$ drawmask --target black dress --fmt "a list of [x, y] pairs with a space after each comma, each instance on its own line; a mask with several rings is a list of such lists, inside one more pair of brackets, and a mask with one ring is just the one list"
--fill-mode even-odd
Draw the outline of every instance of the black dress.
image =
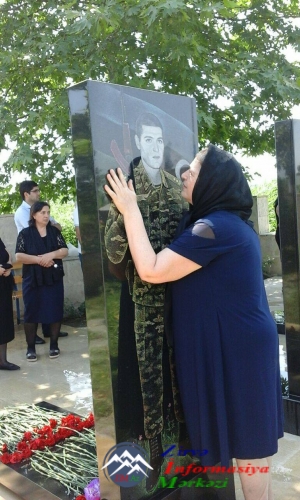
[[[62, 260], [60, 259], [54, 259], [55, 265], [47, 269], [35, 264], [23, 264], [23, 282], [24, 318], [24, 323], [42, 323], [49, 324], [63, 321], [63, 315], [64, 297], [63, 278], [64, 274]], [[49, 223], [47, 227], [47, 237], [41, 237], [34, 226], [23, 229], [18, 236], [16, 246], [16, 253], [25, 253], [29, 255], [41, 255], [45, 253], [54, 251], [61, 248], [68, 248], [63, 237], [58, 229]]]
[[[14, 325], [13, 316], [12, 297], [12, 293], [13, 279], [11, 275], [7, 277], [0, 276], [0, 345], [6, 344], [14, 339]], [[5, 248], [4, 244], [0, 238], [0, 264], [6, 264], [9, 259], [9, 255]]]

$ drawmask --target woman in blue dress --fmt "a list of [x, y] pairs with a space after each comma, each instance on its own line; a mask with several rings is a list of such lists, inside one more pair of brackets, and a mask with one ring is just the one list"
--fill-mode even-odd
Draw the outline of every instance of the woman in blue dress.
[[16, 246], [16, 261], [23, 263], [23, 285], [24, 315], [24, 327], [27, 344], [27, 350], [26, 357], [29, 362], [36, 362], [35, 340], [38, 323], [50, 324], [50, 345], [49, 356], [51, 360], [61, 355], [58, 346], [58, 337], [63, 316], [64, 291], [63, 284], [63, 278], [64, 274], [62, 260], [68, 253], [67, 246], [60, 232], [50, 221], [50, 207], [48, 203], [43, 201], [37, 201], [31, 206], [29, 226], [21, 231], [18, 236]]
[[[207, 449], [209, 453], [202, 458], [203, 465], [213, 466], [219, 462], [227, 467], [230, 459], [237, 459], [245, 500], [273, 500], [270, 475], [271, 458], [277, 451], [279, 438], [283, 436], [283, 418], [279, 368], [278, 338], [275, 324], [269, 310], [263, 282], [259, 239], [250, 222], [252, 196], [240, 165], [231, 155], [211, 144], [197, 155], [187, 171], [182, 174], [182, 195], [190, 204], [190, 211], [182, 222], [178, 236], [170, 246], [156, 255], [147, 238], [131, 182], [127, 186], [121, 172], [110, 171], [107, 177], [110, 184], [105, 189], [123, 215], [131, 253], [141, 279], [151, 283], [172, 282], [173, 317], [172, 321], [178, 378], [189, 435], [194, 449]], [[260, 472], [248, 474], [250, 465]]]

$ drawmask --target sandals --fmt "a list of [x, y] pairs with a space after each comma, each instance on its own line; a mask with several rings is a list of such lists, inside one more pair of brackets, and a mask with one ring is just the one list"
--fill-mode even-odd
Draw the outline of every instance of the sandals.
[[60, 353], [60, 349], [58, 348], [56, 349], [50, 349], [49, 353], [49, 357], [50, 359], [54, 359], [58, 357], [59, 357]]
[[36, 362], [37, 360], [37, 358], [36, 353], [28, 351], [26, 355], [26, 357], [27, 361], [32, 362]]

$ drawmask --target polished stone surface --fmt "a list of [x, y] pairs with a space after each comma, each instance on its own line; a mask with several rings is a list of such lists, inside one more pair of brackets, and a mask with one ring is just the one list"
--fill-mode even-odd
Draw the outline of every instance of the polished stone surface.
[[299, 382], [300, 372], [300, 292], [299, 285], [300, 275], [299, 271], [300, 267], [300, 151], [300, 120], [286, 120], [275, 123], [276, 160], [277, 164], [278, 190], [281, 251], [284, 302], [288, 367], [290, 396], [294, 399], [300, 401], [300, 386]]
[[[121, 282], [114, 277], [105, 248], [104, 232], [109, 208], [109, 201], [103, 188], [108, 170], [120, 166], [125, 176], [129, 174], [131, 161], [141, 155], [135, 139], [137, 119], [145, 112], [152, 113], [160, 120], [164, 134], [164, 169], [178, 176], [181, 168], [189, 164], [196, 154], [198, 142], [196, 111], [196, 104], [194, 98], [89, 80], [72, 86], [68, 90], [78, 208], [82, 241], [83, 272], [86, 304], [93, 400], [96, 430], [100, 444], [97, 448], [99, 464], [103, 460], [101, 443], [109, 440], [113, 443], [139, 439], [144, 430], [143, 413], [139, 372], [137, 363], [134, 377], [125, 370], [129, 359], [132, 367], [136, 351], [135, 342], [133, 352], [127, 350], [133, 337], [133, 321], [127, 321], [120, 314], [120, 323], [124, 326], [125, 336], [119, 327], [120, 296]], [[119, 487], [114, 491], [101, 491], [104, 497], [109, 496], [109, 500], [118, 500], [120, 496]], [[131, 496], [141, 498], [145, 495], [144, 486], [140, 491], [131, 492]], [[100, 469], [100, 482], [108, 486]], [[164, 431], [168, 428], [167, 415], [164, 420]], [[163, 389], [167, 406], [166, 383]], [[121, 492], [122, 499], [126, 500], [125, 492]], [[175, 434], [179, 434], [177, 421]], [[168, 434], [174, 439], [174, 432]]]

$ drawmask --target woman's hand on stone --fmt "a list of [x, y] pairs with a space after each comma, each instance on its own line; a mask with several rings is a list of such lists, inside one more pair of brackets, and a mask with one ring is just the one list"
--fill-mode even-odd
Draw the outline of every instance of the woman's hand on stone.
[[136, 195], [133, 186], [132, 179], [127, 183], [124, 177], [122, 170], [118, 168], [116, 173], [112, 168], [108, 173], [106, 177], [109, 184], [104, 186], [104, 188], [107, 193], [111, 198], [121, 214], [124, 214], [127, 210], [130, 211], [131, 207], [135, 206], [137, 202], [136, 199]]

